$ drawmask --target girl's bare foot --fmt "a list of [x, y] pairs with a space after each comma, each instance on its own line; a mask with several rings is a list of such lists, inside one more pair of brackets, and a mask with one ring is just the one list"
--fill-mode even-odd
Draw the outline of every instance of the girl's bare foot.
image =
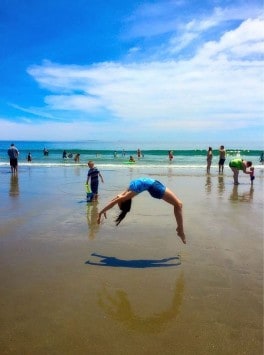
[[185, 235], [183, 231], [178, 228], [180, 227], [176, 228], [177, 234], [180, 238], [185, 245], [186, 243], [186, 239]]

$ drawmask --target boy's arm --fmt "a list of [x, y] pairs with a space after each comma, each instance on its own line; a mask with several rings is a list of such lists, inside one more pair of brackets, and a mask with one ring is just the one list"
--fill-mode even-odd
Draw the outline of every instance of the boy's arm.
[[88, 174], [87, 175], [86, 184], [87, 186], [89, 182], [89, 178], [90, 178]]
[[99, 171], [99, 175], [102, 183], [104, 183], [103, 177], [102, 176], [100, 172]]

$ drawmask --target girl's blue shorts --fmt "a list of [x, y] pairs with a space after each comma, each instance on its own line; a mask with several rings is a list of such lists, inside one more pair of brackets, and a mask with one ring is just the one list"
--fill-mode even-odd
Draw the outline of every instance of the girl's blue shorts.
[[150, 187], [148, 190], [148, 191], [152, 197], [159, 199], [162, 199], [164, 195], [166, 188], [163, 184], [156, 180], [155, 181]]

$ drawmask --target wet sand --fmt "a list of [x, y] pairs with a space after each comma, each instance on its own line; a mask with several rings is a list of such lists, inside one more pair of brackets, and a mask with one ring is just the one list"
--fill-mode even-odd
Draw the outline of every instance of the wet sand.
[[121, 172], [104, 171], [105, 184], [100, 186], [100, 199], [98, 203], [86, 205], [84, 184], [86, 177], [86, 168], [25, 168], [20, 169], [17, 178], [12, 176], [7, 169], [0, 170], [1, 184], [0, 189], [1, 203], [0, 207], [1, 261], [0, 276], [1, 302], [0, 354], [212, 354], [244, 354], [261, 355], [263, 351], [263, 176], [257, 176], [252, 189], [248, 177], [241, 175], [239, 186], [233, 187], [231, 174], [227, 171], [223, 177], [215, 173], [209, 178], [202, 172], [197, 176], [180, 174], [172, 170], [160, 172], [152, 171], [151, 176], [158, 178], [177, 193], [184, 203], [184, 216], [187, 245], [183, 244], [176, 234], [172, 208], [164, 202], [155, 200], [145, 192], [134, 199], [131, 212], [119, 227], [115, 227], [113, 220], [117, 213], [116, 209], [109, 210], [108, 217], [99, 227], [96, 223], [97, 212], [111, 198], [126, 187], [130, 179], [149, 174], [132, 168]]

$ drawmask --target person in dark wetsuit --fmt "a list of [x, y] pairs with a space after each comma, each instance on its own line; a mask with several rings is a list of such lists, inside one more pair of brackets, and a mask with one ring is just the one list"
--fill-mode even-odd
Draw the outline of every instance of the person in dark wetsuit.
[[131, 207], [132, 198], [144, 191], [148, 191], [153, 198], [162, 199], [169, 204], [173, 205], [174, 209], [174, 214], [177, 224], [177, 229], [176, 227], [177, 234], [181, 239], [184, 244], [186, 244], [186, 240], [184, 232], [183, 224], [182, 209], [182, 203], [174, 193], [160, 182], [151, 178], [147, 177], [143, 177], [131, 181], [128, 188], [123, 192], [107, 204], [99, 213], [97, 222], [100, 224], [102, 215], [106, 218], [106, 211], [110, 209], [117, 204], [121, 211], [119, 215], [115, 221], [117, 225], [125, 218], [126, 214], [130, 211]]

